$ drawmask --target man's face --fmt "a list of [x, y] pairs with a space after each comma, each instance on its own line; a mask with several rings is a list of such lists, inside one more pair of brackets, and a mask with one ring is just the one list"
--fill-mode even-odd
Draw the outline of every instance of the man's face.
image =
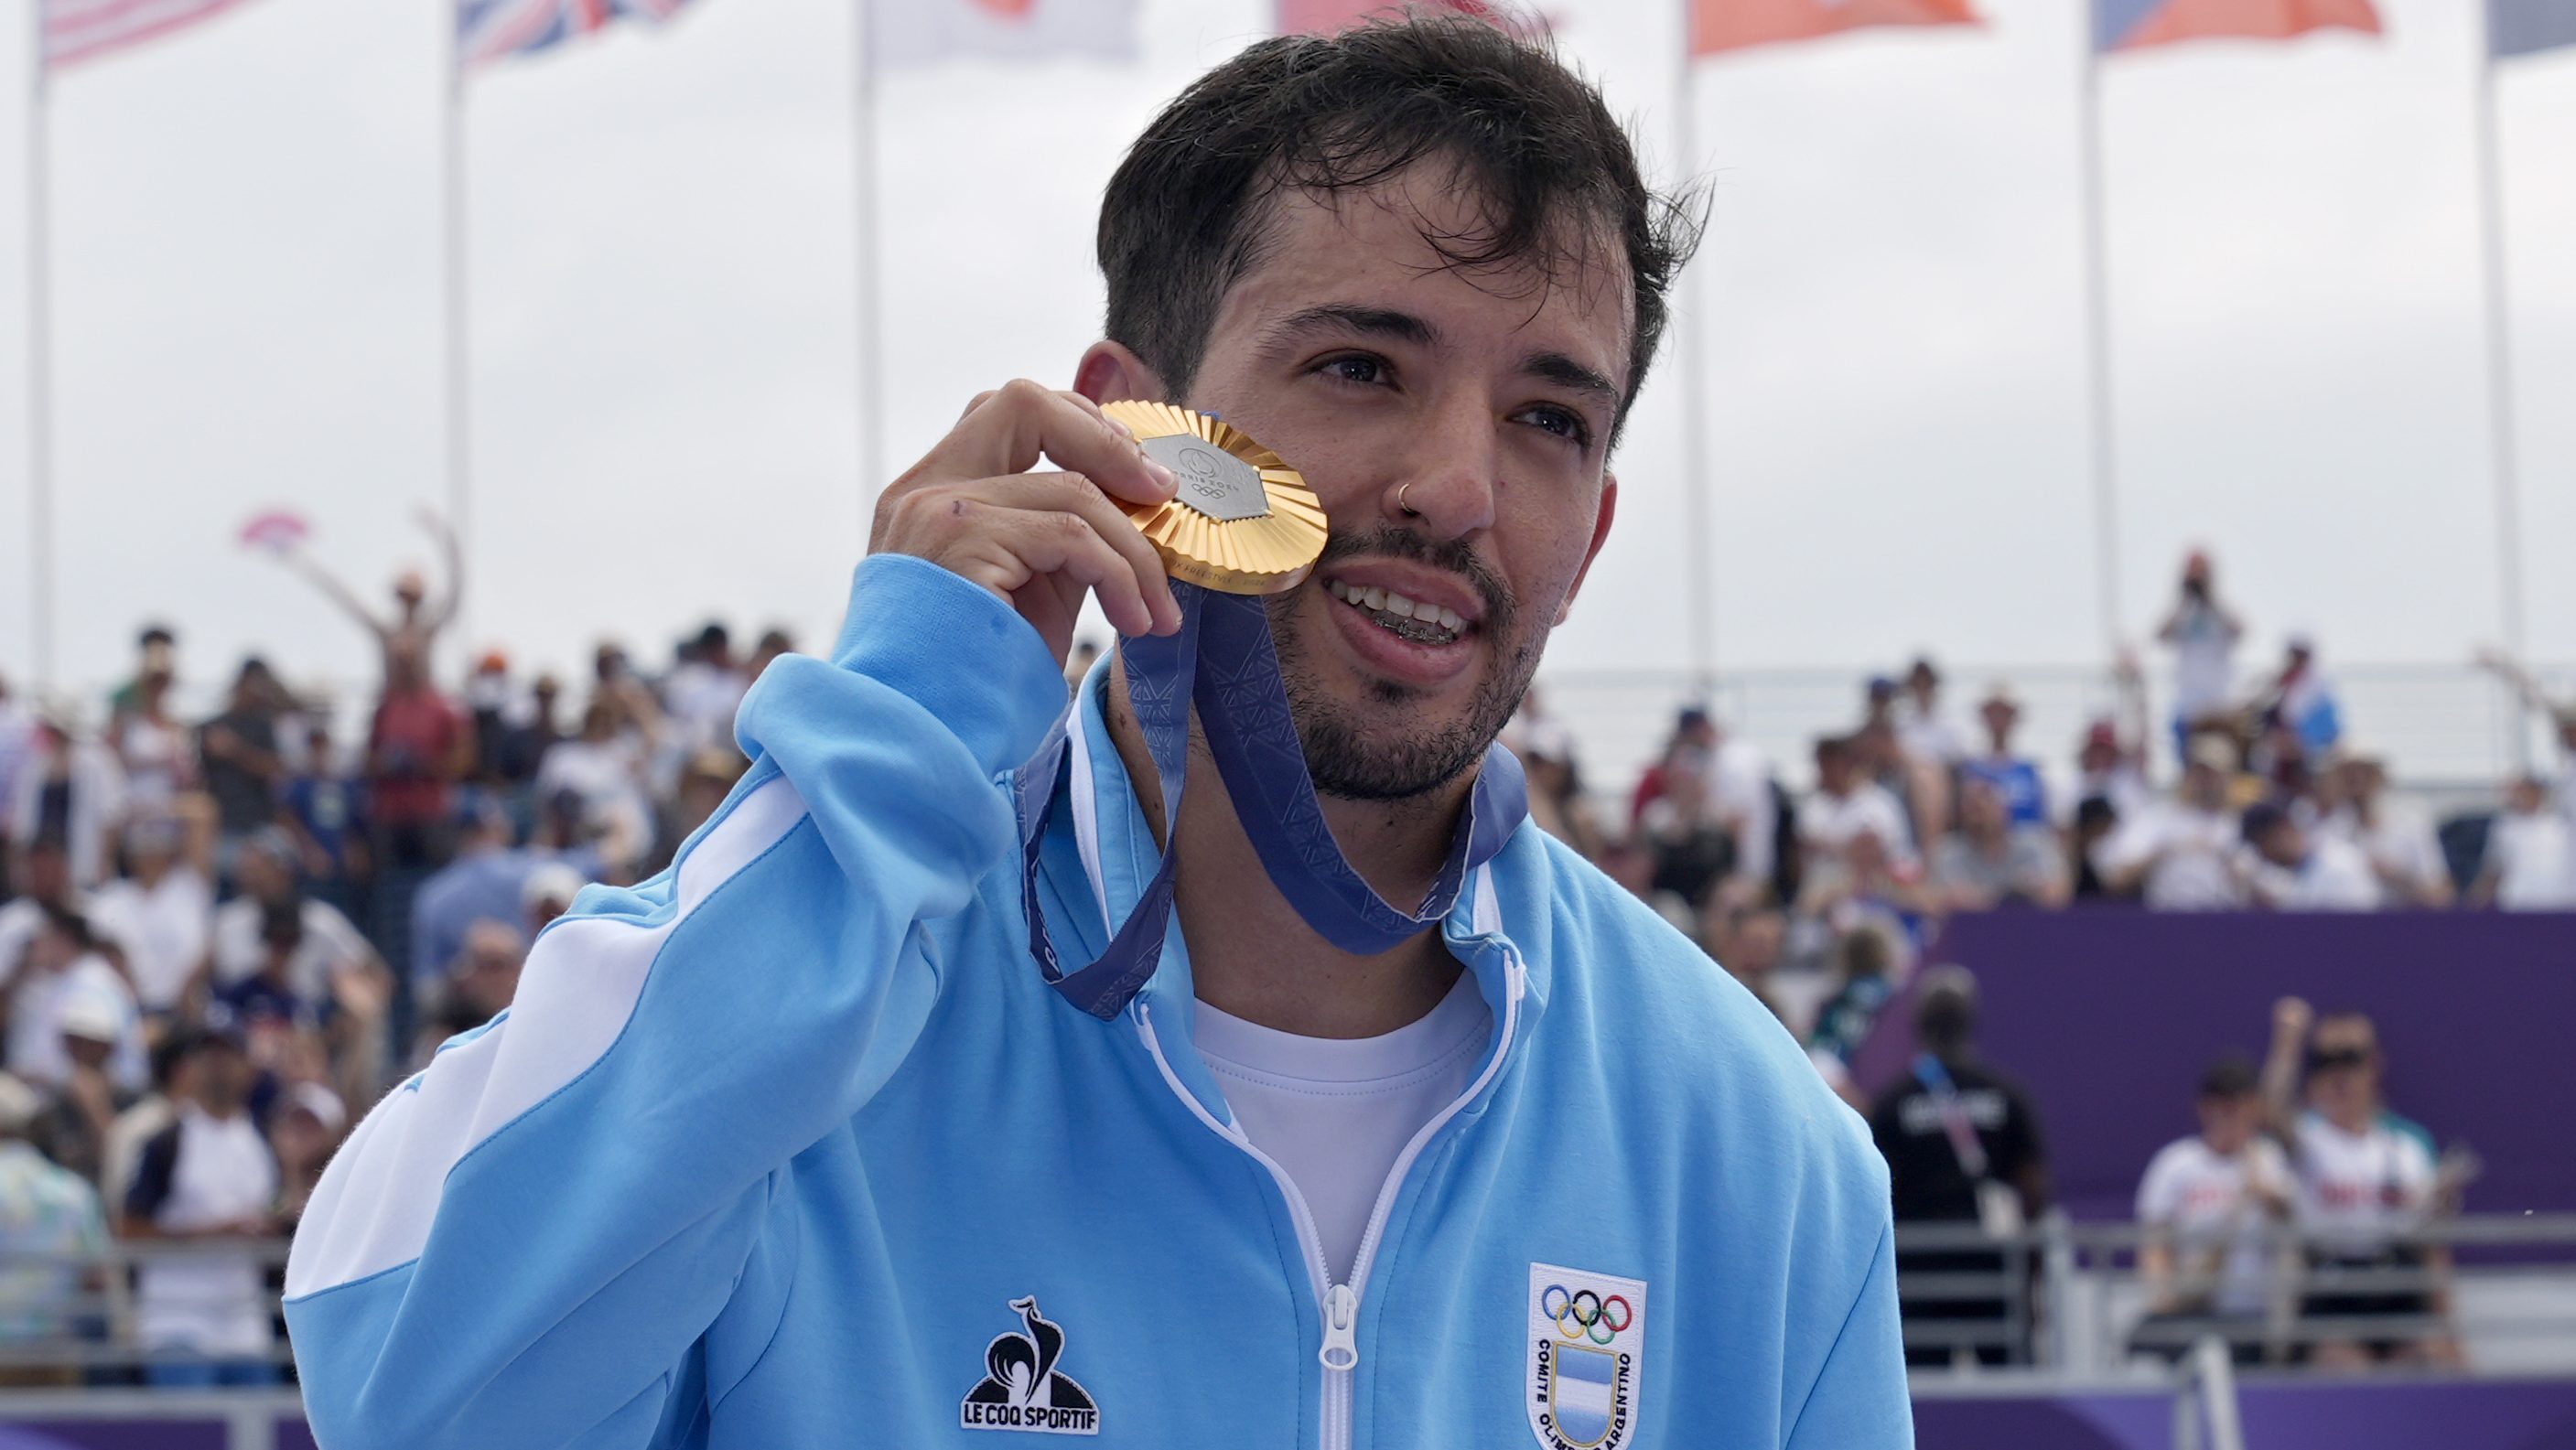
[[1981, 709], [1982, 719], [1996, 753], [2001, 754], [2008, 753], [2011, 739], [2019, 720], [2019, 709], [2008, 701], [1996, 699], [1985, 702]]
[[2308, 1088], [2312, 1103], [2328, 1118], [2347, 1124], [2363, 1121], [2377, 1108], [2381, 1060], [2372, 1024], [2360, 1017], [2331, 1018], [2318, 1024], [2310, 1044]]
[[2231, 1156], [2249, 1144], [2260, 1125], [2263, 1104], [2259, 1095], [2246, 1095], [2205, 1097], [2199, 1099], [2197, 1106], [2204, 1141], [2211, 1150], [2224, 1156]]
[[[1344, 798], [1393, 799], [1426, 793], [1467, 771], [1509, 719], [1610, 524], [1616, 488], [1604, 471], [1608, 438], [1625, 384], [1632, 302], [1623, 267], [1609, 261], [1550, 280], [1525, 268], [1476, 274], [1445, 267], [1421, 232], [1471, 233], [1482, 224], [1472, 201], [1454, 194], [1437, 168], [1417, 167], [1383, 188], [1323, 202], [1296, 192], [1276, 199], [1260, 263], [1224, 297], [1188, 405], [1218, 412], [1297, 468], [1328, 510], [1332, 535], [1312, 578], [1269, 605], [1282, 672], [1318, 789]], [[1414, 603], [1413, 618], [1399, 621], [1385, 606], [1388, 595]], [[1618, 258], [1616, 245], [1595, 245], [1589, 256]]]

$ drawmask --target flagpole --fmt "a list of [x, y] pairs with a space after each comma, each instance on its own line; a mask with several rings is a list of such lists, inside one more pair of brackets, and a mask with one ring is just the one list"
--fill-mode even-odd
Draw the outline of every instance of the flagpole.
[[[2484, 21], [2476, 102], [2477, 143], [2489, 405], [2491, 474], [2494, 486], [2500, 620], [2504, 647], [2511, 659], [2522, 659], [2524, 640], [2519, 494], [2509, 302], [2491, 7], [2480, 5]], [[2526, 768], [2531, 764], [2528, 731], [2517, 727], [2513, 733], [2517, 764]]]
[[26, 433], [28, 450], [30, 622], [34, 681], [40, 695], [55, 686], [54, 547], [51, 432], [50, 181], [43, 5], [29, 5], [32, 16], [27, 158], [29, 235], [27, 279], [28, 377]]
[[[1708, 492], [1705, 360], [1701, 346], [1701, 289], [1696, 283], [1697, 273], [1687, 268], [1681, 283], [1680, 352], [1684, 438], [1685, 560], [1692, 697], [1701, 703], [1710, 700], [1715, 688], [1715, 612], [1710, 564], [1710, 504]], [[1683, 8], [1683, 30], [1675, 98], [1679, 176], [1688, 178], [1697, 162], [1694, 61], [1691, 10], [1687, 2]]]
[[472, 578], [471, 433], [469, 349], [468, 240], [463, 69], [460, 21], [453, 5], [445, 5], [449, 38], [443, 126], [443, 243], [445, 435], [444, 439], [448, 524], [455, 542], [460, 577], [449, 582], [457, 596], [454, 637], [472, 658], [472, 617], [467, 605], [467, 589]]
[[2084, 262], [2086, 295], [2090, 444], [2099, 622], [2110, 658], [2117, 659], [2123, 648], [2110, 316], [2098, 51], [2089, 7], [2080, 31], [2084, 46], [2080, 102], [2080, 127]]
[[856, 292], [857, 406], [862, 540], [873, 525], [875, 500], [885, 484], [880, 364], [881, 300], [877, 230], [876, 86], [874, 0], [855, 0], [854, 172]]

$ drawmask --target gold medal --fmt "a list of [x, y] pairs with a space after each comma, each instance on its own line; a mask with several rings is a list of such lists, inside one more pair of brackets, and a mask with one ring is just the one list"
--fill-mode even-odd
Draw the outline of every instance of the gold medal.
[[1102, 413], [1130, 428], [1150, 458], [1170, 469], [1179, 483], [1173, 500], [1154, 504], [1121, 503], [1133, 522], [1159, 550], [1171, 578], [1230, 594], [1257, 595], [1284, 592], [1306, 579], [1328, 538], [1325, 512], [1313, 490], [1276, 455], [1218, 418], [1163, 403], [1125, 401], [1103, 404]]

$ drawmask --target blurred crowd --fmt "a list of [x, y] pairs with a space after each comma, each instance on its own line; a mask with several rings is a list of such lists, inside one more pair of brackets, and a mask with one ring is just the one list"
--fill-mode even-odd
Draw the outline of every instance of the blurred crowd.
[[756, 671], [792, 644], [776, 631], [743, 654], [718, 623], [679, 643], [668, 669], [650, 678], [605, 644], [577, 689], [549, 676], [519, 677], [500, 653], [478, 658], [459, 693], [435, 685], [428, 662], [454, 607], [407, 573], [381, 615], [300, 553], [285, 558], [370, 633], [383, 662], [357, 736], [343, 740], [327, 703], [296, 698], [266, 659], [240, 660], [218, 709], [182, 715], [180, 636], [166, 624], [143, 629], [131, 676], [101, 703], [18, 700], [0, 683], [0, 1255], [93, 1255], [109, 1244], [157, 1246], [115, 1277], [31, 1266], [0, 1270], [0, 1383], [79, 1375], [78, 1365], [8, 1365], [10, 1346], [100, 1339], [137, 1352], [152, 1383], [264, 1383], [284, 1372], [276, 1319], [276, 1249], [354, 1117], [449, 1038], [485, 1023], [511, 1000], [529, 943], [587, 881], [633, 882], [662, 868], [745, 768], [730, 734], [734, 710]]

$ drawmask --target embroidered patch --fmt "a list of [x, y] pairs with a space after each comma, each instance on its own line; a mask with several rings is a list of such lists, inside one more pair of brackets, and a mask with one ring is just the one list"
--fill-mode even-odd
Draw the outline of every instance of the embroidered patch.
[[985, 1353], [986, 1376], [970, 1390], [961, 1405], [961, 1428], [982, 1430], [1019, 1430], [1039, 1433], [1090, 1436], [1098, 1434], [1099, 1411], [1081, 1384], [1055, 1368], [1066, 1344], [1063, 1329], [1040, 1316], [1034, 1296], [1012, 1300], [1009, 1307], [1020, 1313], [1025, 1333], [1004, 1333], [992, 1340]]
[[1641, 1386], [1647, 1287], [1646, 1282], [1533, 1262], [1529, 1281], [1527, 1410], [1537, 1442], [1547, 1450], [1616, 1450], [1632, 1436]]

